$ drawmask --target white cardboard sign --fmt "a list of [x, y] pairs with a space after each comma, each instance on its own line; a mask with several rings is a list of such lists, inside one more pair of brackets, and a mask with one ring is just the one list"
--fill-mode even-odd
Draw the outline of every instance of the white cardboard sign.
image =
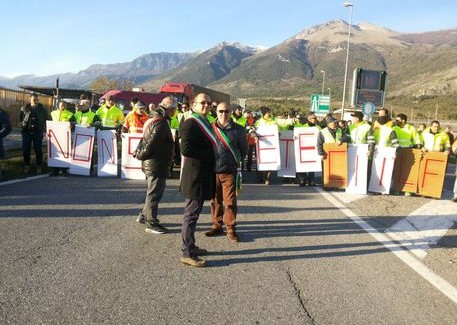
[[295, 148], [295, 158], [296, 172], [300, 173], [303, 172], [321, 172], [322, 170], [321, 158], [318, 154], [317, 147], [317, 138], [320, 130], [316, 127], [300, 127], [294, 128]]
[[394, 164], [395, 159], [395, 155], [396, 149], [388, 147], [381, 147], [376, 150], [374, 154], [372, 167], [372, 171], [370, 179], [368, 191], [373, 192], [384, 194], [389, 194], [391, 183]]
[[257, 153], [257, 170], [262, 171], [276, 171], [280, 169], [281, 165], [279, 142], [278, 129], [276, 125], [271, 126], [261, 126], [257, 127], [256, 131], [258, 138], [258, 142], [256, 147]]
[[368, 144], [360, 144], [358, 145], [349, 145], [348, 148], [348, 184], [346, 189], [346, 193], [355, 194], [367, 194], [367, 182], [368, 160]]
[[281, 163], [281, 167], [278, 173], [278, 177], [287, 177], [294, 178], [296, 175], [295, 159], [294, 144], [294, 134], [292, 130], [288, 130], [286, 131], [281, 131], [279, 138], [280, 151]]
[[97, 172], [98, 176], [104, 177], [111, 176], [118, 176], [118, 165], [117, 142], [116, 135], [114, 130], [104, 130], [97, 132], [98, 156], [98, 168]]
[[71, 158], [70, 170], [70, 174], [73, 174], [85, 176], [90, 176], [90, 172], [93, 153], [93, 149], [95, 141], [95, 128], [91, 127], [85, 127], [76, 125], [74, 135], [73, 148]]
[[122, 153], [121, 174], [121, 178], [134, 179], [145, 179], [145, 175], [140, 167], [142, 166], [141, 161], [133, 157], [133, 153], [137, 147], [139, 142], [142, 138], [142, 134], [128, 133], [124, 133], [122, 136]]
[[70, 166], [71, 154], [71, 131], [70, 122], [64, 122], [46, 121], [48, 141], [48, 166], [53, 167], [61, 167], [65, 168]]

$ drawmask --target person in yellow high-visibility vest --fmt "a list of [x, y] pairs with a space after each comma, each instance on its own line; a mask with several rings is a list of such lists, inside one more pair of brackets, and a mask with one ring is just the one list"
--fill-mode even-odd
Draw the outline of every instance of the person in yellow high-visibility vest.
[[[260, 107], [261, 113], [261, 118], [257, 120], [254, 124], [256, 128], [260, 126], [274, 126], [278, 127], [277, 122], [278, 121], [274, 118], [270, 108], [265, 106]], [[263, 183], [267, 185], [270, 185], [272, 171], [257, 171], [257, 183]], [[254, 135], [255, 133], [256, 132], [251, 132], [254, 136], [256, 138], [256, 142], [258, 142], [258, 138]]]
[[[74, 114], [66, 109], [68, 104], [64, 101], [60, 101], [58, 105], [58, 109], [55, 110], [51, 112], [51, 117], [53, 121], [58, 122], [70, 122], [71, 127], [73, 130], [75, 123], [75, 119]], [[58, 176], [60, 171], [62, 171], [62, 175], [64, 176], [68, 176], [68, 168], [53, 167], [52, 169], [51, 176]]]
[[61, 122], [71, 122], [71, 123], [73, 127], [75, 119], [73, 113], [67, 110], [67, 103], [64, 101], [60, 101], [57, 109], [51, 112], [51, 115], [52, 121]]
[[373, 130], [371, 126], [368, 122], [364, 121], [363, 117], [364, 117], [362, 112], [357, 111], [352, 114], [353, 119], [352, 123], [348, 127], [348, 134], [350, 139], [350, 143], [355, 144], [370, 144], [370, 151], [374, 145], [375, 141], [373, 134]]
[[383, 147], [391, 147], [398, 148], [399, 146], [398, 140], [397, 136], [392, 127], [389, 121], [387, 116], [381, 116], [376, 121], [379, 126], [376, 128], [374, 128], [374, 132], [375, 144], [376, 148]]
[[424, 145], [423, 152], [429, 151], [438, 152], [444, 152], [449, 154], [451, 150], [451, 145], [449, 137], [446, 133], [440, 126], [440, 122], [436, 120], [431, 122], [430, 126], [423, 131], [421, 135]]
[[[453, 192], [454, 192], [453, 202], [457, 202], [457, 169], [456, 171], [456, 180], [455, 180]], [[451, 149], [454, 155], [457, 155], [457, 138], [453, 143]]]
[[[321, 130], [318, 136], [317, 143], [317, 147], [318, 153], [323, 161], [327, 158], [327, 154], [324, 150], [324, 143], [334, 143], [340, 146], [343, 142], [347, 143], [348, 141], [347, 133], [343, 133], [341, 129], [338, 126], [338, 120], [332, 116], [327, 117], [327, 126]], [[323, 174], [324, 177], [324, 168], [322, 168]]]
[[393, 128], [396, 134], [401, 148], [415, 148], [420, 149], [422, 145], [420, 139], [419, 135], [415, 127], [407, 123], [407, 116], [401, 113], [397, 115], [395, 121], [395, 125]]
[[124, 121], [124, 115], [121, 109], [115, 105], [115, 100], [113, 96], [109, 96], [105, 104], [98, 109], [96, 113], [100, 118], [101, 122], [101, 129], [106, 130], [117, 130], [121, 126]]
[[76, 126], [77, 125], [85, 127], [89, 127], [94, 126], [95, 121], [99, 121], [99, 117], [90, 109], [90, 101], [87, 99], [85, 99], [80, 101], [77, 105], [77, 112], [74, 114]]
[[[309, 186], [314, 186], [316, 185], [315, 180], [315, 172], [306, 172], [302, 173], [297, 173], [297, 177], [298, 176], [300, 181], [299, 186], [303, 187], [304, 186], [308, 185]], [[300, 120], [300, 124], [296, 124], [296, 127], [305, 127], [314, 128], [320, 131], [321, 127], [319, 126], [317, 117], [314, 112], [310, 112], [307, 117], [307, 121], [303, 124]]]
[[338, 126], [338, 120], [332, 116], [327, 118], [327, 126], [320, 131], [317, 141], [317, 145], [318, 153], [321, 157], [324, 161], [327, 157], [322, 144], [326, 143], [335, 143], [340, 146], [343, 142], [347, 143], [349, 139], [348, 140], [347, 134], [342, 132], [342, 131]]

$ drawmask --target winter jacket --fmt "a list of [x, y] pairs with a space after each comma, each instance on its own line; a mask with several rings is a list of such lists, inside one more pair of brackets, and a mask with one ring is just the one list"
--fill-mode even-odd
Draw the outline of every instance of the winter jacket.
[[50, 120], [50, 114], [46, 108], [40, 103], [33, 108], [30, 104], [24, 105], [20, 110], [20, 121], [23, 133], [42, 135], [46, 129], [46, 120]]
[[[233, 121], [230, 121], [226, 127], [222, 127], [217, 121], [212, 126], [218, 128], [229, 138], [231, 144], [240, 156], [241, 162], [246, 155], [248, 147], [247, 143], [246, 134], [245, 128]], [[216, 165], [215, 169], [216, 173], [237, 173], [237, 164], [233, 155], [230, 150], [223, 145], [221, 141], [218, 141], [216, 153]], [[238, 166], [240, 168], [242, 167]]]
[[151, 113], [151, 118], [145, 123], [141, 149], [136, 156], [138, 159], [142, 160], [142, 170], [147, 175], [152, 175], [166, 178], [171, 166], [174, 149], [174, 143], [169, 123], [169, 119], [163, 108], [160, 107]]

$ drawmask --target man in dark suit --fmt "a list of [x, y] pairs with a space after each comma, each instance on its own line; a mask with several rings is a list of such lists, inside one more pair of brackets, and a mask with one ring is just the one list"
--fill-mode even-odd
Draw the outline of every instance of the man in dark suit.
[[205, 116], [209, 113], [211, 102], [210, 96], [200, 92], [194, 99], [192, 106], [193, 113], [181, 126], [181, 152], [183, 156], [180, 190], [185, 199], [185, 205], [182, 228], [182, 253], [181, 262], [188, 265], [196, 267], [204, 267], [207, 263], [198, 257], [207, 254], [206, 250], [198, 248], [195, 244], [195, 238], [196, 224], [203, 207], [204, 200], [211, 200], [214, 196], [215, 182], [215, 175], [214, 171], [215, 159], [214, 147], [216, 144], [216, 139], [211, 125]]

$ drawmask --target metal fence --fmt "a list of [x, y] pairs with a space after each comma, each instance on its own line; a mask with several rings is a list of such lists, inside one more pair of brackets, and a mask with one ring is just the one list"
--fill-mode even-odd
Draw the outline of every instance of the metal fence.
[[[30, 92], [13, 90], [4, 88], [0, 88], [0, 105], [8, 114], [12, 123], [13, 127], [19, 127], [19, 112], [20, 108], [30, 102]], [[39, 99], [42, 105], [49, 110], [51, 109], [53, 102], [53, 97], [51, 96], [42, 95], [38, 94]]]

